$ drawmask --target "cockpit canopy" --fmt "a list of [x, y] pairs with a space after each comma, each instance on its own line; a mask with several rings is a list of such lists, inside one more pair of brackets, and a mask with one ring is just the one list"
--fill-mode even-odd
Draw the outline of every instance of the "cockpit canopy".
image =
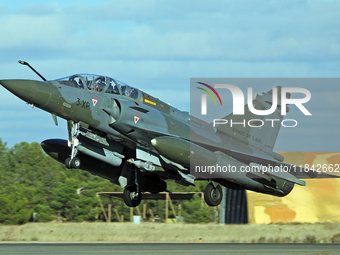
[[92, 74], [76, 74], [70, 76], [58, 79], [56, 80], [61, 84], [74, 87], [81, 89], [98, 91], [99, 92], [103, 92], [111, 94], [117, 94], [129, 97], [134, 99], [138, 99], [138, 90], [118, 80], [105, 76], [96, 75]]

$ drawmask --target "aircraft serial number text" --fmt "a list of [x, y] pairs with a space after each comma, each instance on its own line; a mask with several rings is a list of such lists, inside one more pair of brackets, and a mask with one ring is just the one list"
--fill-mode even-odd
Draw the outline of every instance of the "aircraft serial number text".
[[79, 98], [77, 98], [77, 102], [76, 106], [79, 106], [86, 109], [90, 107], [90, 103], [84, 100], [82, 100]]

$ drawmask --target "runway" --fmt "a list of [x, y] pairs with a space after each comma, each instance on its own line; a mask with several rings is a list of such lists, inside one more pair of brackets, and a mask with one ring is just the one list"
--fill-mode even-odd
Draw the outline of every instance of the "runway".
[[180, 243], [0, 243], [0, 254], [4, 254], [9, 255], [14, 254], [18, 255], [25, 254], [35, 254], [54, 255], [61, 254], [65, 255], [84, 254], [133, 254], [216, 254], [255, 255], [273, 255], [271, 254], [280, 255], [297, 255], [301, 254], [306, 255], [314, 255], [318, 254], [327, 255], [335, 255], [340, 254], [340, 245], [334, 244], [247, 244], [238, 244], [230, 243], [226, 244], [216, 243], [189, 243], [184, 244]]

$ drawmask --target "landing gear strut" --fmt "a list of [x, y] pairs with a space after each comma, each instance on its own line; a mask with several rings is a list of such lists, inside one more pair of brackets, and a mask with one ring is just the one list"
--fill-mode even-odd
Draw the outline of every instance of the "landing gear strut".
[[65, 164], [66, 168], [71, 169], [71, 168], [78, 169], [80, 168], [81, 162], [79, 158], [77, 157], [76, 156], [78, 152], [78, 150], [77, 148], [79, 144], [79, 140], [77, 138], [80, 126], [79, 122], [76, 123], [71, 120], [70, 119], [67, 123], [68, 127], [69, 138], [68, 142], [68, 146], [71, 147], [71, 156], [69, 157], [65, 160]]
[[138, 181], [137, 169], [135, 169], [135, 178], [134, 185], [130, 186], [128, 186], [124, 189], [123, 198], [124, 201], [127, 206], [131, 207], [135, 207], [139, 205], [141, 201], [142, 197]]
[[206, 187], [204, 191], [204, 198], [206, 203], [210, 206], [216, 206], [220, 204], [223, 197], [222, 189], [220, 185], [217, 185], [217, 186], [212, 182], [210, 182]]

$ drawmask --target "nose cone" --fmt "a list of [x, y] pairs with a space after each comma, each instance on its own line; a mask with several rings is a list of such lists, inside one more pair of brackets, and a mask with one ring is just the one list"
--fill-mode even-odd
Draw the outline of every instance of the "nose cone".
[[49, 90], [50, 90], [49, 86], [47, 83], [38, 81], [30, 80], [21, 80], [14, 79], [10, 80], [0, 80], [0, 84], [12, 93], [23, 100], [31, 104], [34, 104], [38, 106], [43, 106], [48, 100], [50, 96]]
[[12, 93], [20, 98], [25, 101], [29, 102], [30, 103], [34, 103], [32, 102], [37, 92], [37, 85], [35, 81], [27, 80], [0, 80], [0, 84]]

